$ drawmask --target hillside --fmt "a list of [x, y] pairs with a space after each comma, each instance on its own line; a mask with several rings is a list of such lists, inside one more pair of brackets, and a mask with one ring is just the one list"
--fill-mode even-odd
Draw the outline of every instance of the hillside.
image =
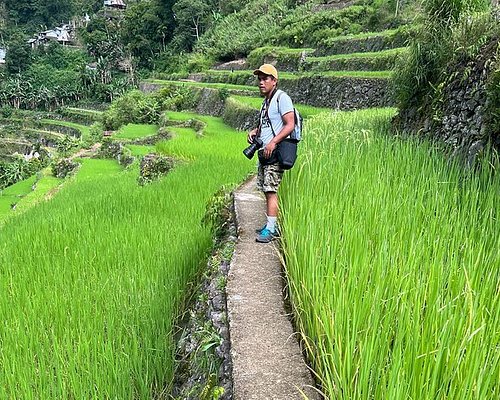
[[[249, 322], [247, 310], [236, 316], [227, 307], [226, 285], [242, 242], [248, 248], [237, 264], [242, 278], [251, 277], [245, 293], [237, 288], [230, 301], [247, 306], [267, 304], [259, 294], [273, 280], [276, 291], [268, 294], [288, 309], [277, 311], [295, 334], [280, 335], [289, 345], [295, 338], [314, 377], [316, 390], [327, 399], [497, 400], [500, 396], [499, 332], [500, 230], [498, 219], [500, 124], [500, 13], [487, 2], [468, 0], [391, 1], [195, 0], [67, 1], [7, 0], [0, 5], [0, 48], [5, 49], [5, 63], [0, 65], [0, 284], [3, 328], [0, 332], [0, 398], [77, 399], [81, 398], [231, 400], [239, 377], [247, 381], [244, 398], [261, 400], [269, 387], [298, 390], [283, 367], [270, 371], [254, 357], [270, 358], [264, 330], [273, 326], [257, 311], [257, 323]], [[279, 70], [279, 87], [287, 91], [305, 121], [295, 167], [285, 173], [279, 192], [278, 230], [269, 244], [255, 242], [255, 234], [268, 213], [257, 193], [245, 192], [247, 223], [232, 222], [235, 189], [255, 173], [256, 160], [243, 157], [247, 131], [257, 126], [262, 100], [252, 71], [263, 63], [273, 63]], [[258, 332], [242, 329], [253, 341], [242, 357], [232, 345], [234, 324], [252, 323]], [[273, 268], [267, 268], [269, 251], [278, 251]], [[253, 379], [266, 378], [256, 394]], [[253, 257], [266, 272], [260, 274]], [[238, 356], [239, 368], [230, 366]]]

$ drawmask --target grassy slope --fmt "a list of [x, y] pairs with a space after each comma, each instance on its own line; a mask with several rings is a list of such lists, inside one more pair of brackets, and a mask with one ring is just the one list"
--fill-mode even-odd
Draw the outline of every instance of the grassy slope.
[[194, 278], [211, 245], [210, 230], [200, 225], [206, 201], [221, 185], [239, 183], [255, 165], [240, 154], [246, 139], [224, 126], [219, 119], [202, 117], [208, 125], [204, 137], [198, 137], [191, 131], [159, 146], [159, 150], [187, 159], [162, 180], [146, 187], [138, 187], [136, 168], [123, 171], [114, 161], [86, 160], [76, 178], [64, 187], [50, 203], [43, 203], [8, 222], [1, 230], [0, 275], [0, 314], [4, 324], [0, 334], [0, 398], [152, 398], [160, 395], [172, 378], [172, 323], [188, 281]]
[[[297, 72], [280, 72], [279, 75], [280, 79], [298, 79], [302, 77], [319, 76], [333, 77], [344, 78], [389, 78], [393, 72], [390, 71], [325, 71], [320, 73], [316, 72], [305, 72], [301, 73]], [[227, 71], [215, 70], [209, 70], [208, 72], [211, 74], [215, 74], [224, 75], [231, 73]], [[247, 74], [249, 77], [253, 75], [253, 70], [243, 70], [236, 72], [239, 74]]]

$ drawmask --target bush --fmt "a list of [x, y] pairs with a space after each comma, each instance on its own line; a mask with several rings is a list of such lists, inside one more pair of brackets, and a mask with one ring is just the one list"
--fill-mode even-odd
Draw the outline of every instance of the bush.
[[213, 59], [200, 53], [195, 52], [189, 55], [187, 62], [187, 69], [189, 73], [196, 72], [201, 72], [210, 69], [214, 63]]
[[89, 133], [90, 138], [93, 143], [98, 142], [102, 140], [103, 136], [104, 127], [102, 123], [98, 122], [95, 122], [90, 126]]
[[140, 166], [140, 175], [138, 179], [140, 185], [144, 185], [153, 181], [164, 175], [170, 171], [173, 167], [174, 163], [172, 158], [151, 153], [144, 156], [141, 161]]
[[103, 113], [102, 117], [103, 125], [106, 130], [116, 130], [123, 125], [129, 123], [137, 123], [156, 124], [160, 115], [161, 107], [154, 95], [147, 95], [138, 90], [134, 90], [127, 93], [113, 102], [107, 111]]
[[489, 13], [473, 13], [469, 12], [471, 5], [466, 7], [466, 3], [472, 3], [472, 0], [458, 0], [456, 5], [447, 9], [447, 15], [436, 4], [439, 0], [432, 0], [427, 3], [428, 19], [415, 34], [408, 51], [408, 56], [400, 61], [395, 70], [394, 81], [396, 99], [399, 107], [403, 109], [421, 103], [431, 103], [435, 93], [435, 89], [441, 86], [454, 77], [449, 73], [448, 66], [462, 64], [476, 56], [481, 47], [488, 39], [500, 32], [498, 26]]
[[21, 156], [20, 156], [9, 162], [0, 162], [0, 189], [2, 189], [25, 179], [33, 175], [48, 164], [46, 158], [32, 158], [28, 160]]
[[120, 142], [114, 141], [109, 138], [105, 138], [98, 152], [97, 157], [101, 158], [105, 158], [116, 159], [123, 154], [123, 146]]
[[76, 171], [80, 164], [71, 160], [67, 158], [63, 158], [53, 163], [51, 168], [53, 176], [63, 179], [72, 174]]
[[12, 116], [13, 112], [14, 109], [11, 106], [7, 105], [2, 105], [4, 106], [0, 107], [0, 116], [3, 118], [9, 118]]
[[155, 98], [155, 101], [159, 103], [162, 109], [166, 109], [176, 111], [194, 109], [198, 101], [198, 92], [189, 87], [176, 85], [167, 85], [151, 95]]

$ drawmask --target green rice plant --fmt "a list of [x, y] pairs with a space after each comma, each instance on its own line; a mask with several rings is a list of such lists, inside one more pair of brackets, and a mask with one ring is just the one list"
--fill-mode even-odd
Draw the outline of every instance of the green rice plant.
[[155, 151], [155, 146], [145, 145], [137, 145], [127, 144], [124, 146], [130, 150], [131, 157], [132, 156], [139, 157]]
[[0, 197], [0, 227], [8, 218], [16, 216], [44, 200], [51, 197], [51, 192], [54, 192], [57, 186], [61, 183], [61, 179], [55, 178], [50, 174], [50, 167], [44, 169], [33, 176], [8, 187], [1, 192]]
[[386, 134], [395, 110], [372, 110], [318, 116], [307, 122], [298, 164], [285, 177], [280, 191], [282, 240], [290, 291], [298, 325], [313, 368], [328, 399], [498, 399], [500, 395], [500, 252], [500, 211], [498, 204], [500, 177], [484, 172], [465, 171], [454, 160], [448, 160], [431, 144], [410, 139], [402, 140]]
[[18, 203], [20, 199], [28, 194], [31, 190], [36, 181], [36, 176], [34, 175], [27, 179], [18, 182], [0, 191], [0, 221], [7, 215], [11, 212], [13, 207]]
[[[143, 187], [137, 185], [137, 168], [122, 169], [114, 160], [84, 159], [77, 175], [65, 184], [51, 201], [42, 203], [9, 221], [0, 229], [0, 316], [2, 323], [0, 334], [0, 398], [47, 399], [139, 399], [166, 398], [173, 375], [173, 324], [183, 305], [187, 285], [199, 275], [212, 244], [210, 229], [201, 224], [207, 200], [223, 185], [233, 185], [242, 180], [254, 166], [240, 154], [246, 138], [224, 126], [219, 119], [202, 117], [207, 125], [203, 136], [195, 135], [194, 131], [179, 132], [173, 140], [158, 145], [158, 149], [169, 155], [183, 155], [186, 160], [161, 180]], [[173, 115], [174, 119], [191, 116]]]
[[122, 126], [119, 130], [112, 138], [119, 139], [138, 139], [143, 138], [149, 136], [153, 136], [157, 133], [158, 129], [157, 125], [143, 124], [135, 124], [129, 123], [129, 124]]

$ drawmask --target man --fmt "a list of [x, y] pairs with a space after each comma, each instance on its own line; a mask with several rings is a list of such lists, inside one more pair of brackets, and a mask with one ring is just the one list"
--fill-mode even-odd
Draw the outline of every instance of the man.
[[258, 153], [259, 159], [257, 182], [258, 188], [264, 192], [266, 199], [266, 205], [267, 223], [258, 231], [256, 241], [263, 243], [269, 243], [277, 234], [276, 224], [278, 213], [278, 198], [277, 193], [284, 171], [280, 166], [274, 153], [277, 144], [290, 135], [295, 126], [295, 119], [293, 103], [287, 94], [277, 89], [278, 79], [278, 73], [275, 67], [269, 64], [264, 64], [252, 73], [258, 77], [258, 84], [261, 94], [265, 98], [259, 115], [259, 126], [248, 133], [248, 142], [252, 143], [257, 134], [264, 144]]

